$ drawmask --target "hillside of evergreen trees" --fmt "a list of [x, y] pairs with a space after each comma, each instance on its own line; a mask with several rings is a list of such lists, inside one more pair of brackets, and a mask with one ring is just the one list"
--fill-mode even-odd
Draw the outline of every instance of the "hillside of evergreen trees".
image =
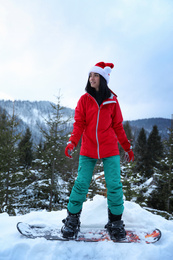
[[[29, 126], [21, 129], [21, 120], [13, 108], [13, 113], [9, 114], [4, 108], [0, 107], [0, 213], [6, 212], [10, 215], [23, 214], [35, 210], [45, 209], [49, 211], [66, 208], [70, 192], [77, 174], [80, 143], [73, 155], [73, 160], [66, 159], [64, 151], [68, 137], [71, 130], [71, 114], [64, 116], [63, 108], [60, 105], [60, 99], [59, 97], [56, 104], [51, 104], [51, 111], [43, 120], [44, 124], [37, 122], [36, 126], [40, 133], [39, 142], [34, 142], [33, 134]], [[146, 129], [142, 126], [136, 130], [135, 126], [131, 127], [131, 122], [125, 121], [124, 126], [128, 139], [132, 140], [132, 143], [136, 161], [129, 163], [124, 162], [124, 152], [120, 146], [122, 178], [124, 193], [126, 200], [134, 201], [154, 213], [162, 215], [168, 219], [173, 219], [173, 126], [167, 127], [164, 132], [164, 136], [161, 137], [160, 127], [156, 124], [150, 129]], [[102, 194], [106, 197], [106, 190], [104, 178], [102, 161], [98, 160], [97, 166], [96, 166], [88, 195], [91, 199], [96, 194]]]
[[[34, 143], [35, 144], [39, 144], [40, 140], [44, 137], [40, 131], [40, 126], [45, 129], [47, 129], [47, 124], [46, 122], [49, 117], [54, 113], [54, 110], [51, 102], [47, 101], [23, 101], [17, 100], [13, 102], [14, 101], [8, 100], [0, 100], [0, 106], [1, 108], [6, 110], [11, 117], [14, 113], [18, 121], [18, 128], [19, 132], [25, 132], [28, 126], [32, 134], [32, 139]], [[68, 132], [72, 129], [72, 126], [74, 114], [74, 110], [69, 108], [64, 107], [63, 106], [61, 110], [62, 118], [66, 119], [67, 118], [72, 118], [67, 123], [64, 130]]]
[[[14, 102], [9, 100], [0, 100], [0, 106], [3, 110], [4, 108], [11, 117], [14, 113], [17, 118], [18, 118], [19, 124], [18, 126], [19, 132], [25, 132], [28, 126], [32, 134], [32, 139], [34, 144], [38, 144], [43, 137], [42, 133], [40, 132], [39, 125], [43, 128], [47, 129], [47, 125], [46, 121], [52, 114], [54, 109], [50, 101], [25, 101], [15, 100]], [[147, 137], [152, 130], [153, 126], [157, 125], [159, 133], [162, 139], [166, 139], [168, 136], [168, 130], [171, 126], [171, 119], [161, 118], [150, 118], [146, 119], [133, 120], [129, 121], [134, 138], [137, 137], [142, 127], [145, 129]], [[63, 106], [61, 111], [63, 119], [72, 118], [67, 123], [65, 127], [66, 132], [71, 132], [72, 128], [74, 113], [74, 109], [68, 108]]]

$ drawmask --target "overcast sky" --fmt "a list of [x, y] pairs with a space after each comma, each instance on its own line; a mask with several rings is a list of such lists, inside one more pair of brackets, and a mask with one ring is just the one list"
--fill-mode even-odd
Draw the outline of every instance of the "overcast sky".
[[173, 0], [111, 0], [107, 1], [93, 0], [0, 0], [0, 99], [25, 100], [36, 101], [45, 100], [56, 102], [59, 91], [62, 96], [61, 104], [68, 107], [75, 108], [78, 100], [85, 91], [89, 69], [99, 61], [112, 62], [115, 66], [112, 71], [109, 86], [118, 96], [124, 119], [129, 120], [156, 117], [170, 118], [173, 113]]

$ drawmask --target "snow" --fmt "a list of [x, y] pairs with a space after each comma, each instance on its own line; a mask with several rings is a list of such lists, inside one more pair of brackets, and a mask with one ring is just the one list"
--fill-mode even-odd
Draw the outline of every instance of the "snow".
[[[138, 259], [147, 260], [173, 260], [173, 221], [167, 220], [159, 216], [153, 214], [142, 208], [137, 204], [133, 202], [125, 201], [125, 208], [123, 216], [123, 219], [127, 229], [129, 228], [134, 230], [143, 229], [151, 230], [157, 227], [162, 231], [162, 237], [156, 244], [146, 244], [142, 243], [138, 244], [116, 244], [112, 242], [106, 242], [90, 243], [70, 241], [66, 242], [58, 241], [48, 241], [42, 238], [34, 239], [28, 239], [20, 235], [16, 228], [16, 224], [20, 221], [32, 224], [46, 224], [58, 226], [60, 228], [62, 224], [61, 220], [66, 217], [66, 210], [49, 212], [41, 211], [30, 212], [29, 214], [18, 216], [10, 216], [6, 213], [0, 213], [0, 260], [64, 260], [90, 260], [88, 259], [99, 260], [127, 260], [140, 260]], [[91, 201], [87, 200], [84, 204], [81, 219], [81, 229], [85, 227], [98, 227], [103, 228], [107, 220], [107, 200], [103, 197], [98, 195]]]

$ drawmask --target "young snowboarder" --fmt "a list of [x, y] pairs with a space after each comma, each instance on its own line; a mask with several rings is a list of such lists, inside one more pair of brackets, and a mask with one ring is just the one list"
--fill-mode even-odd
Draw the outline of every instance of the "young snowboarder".
[[107, 189], [108, 213], [108, 222], [106, 227], [112, 239], [119, 240], [125, 239], [126, 234], [123, 222], [121, 219], [124, 208], [123, 203], [123, 197], [122, 184], [120, 178], [120, 158], [118, 146], [118, 141], [125, 151], [128, 159], [128, 161], [134, 161], [134, 155], [130, 143], [128, 140], [123, 127], [123, 119], [120, 107], [116, 95], [109, 89], [108, 85], [111, 71], [115, 64], [100, 62], [89, 70], [89, 78], [85, 89], [86, 93], [79, 99], [75, 112], [73, 130], [70, 138], [65, 150], [65, 155], [70, 158], [72, 158], [71, 154], [82, 136], [82, 141], [79, 160], [78, 175], [72, 190], [67, 208], [67, 218], [63, 220], [64, 225], [61, 230], [63, 237], [68, 238], [76, 237], [80, 227], [80, 216], [83, 203], [86, 199], [93, 172], [97, 159], [102, 159], [104, 167], [104, 171]]

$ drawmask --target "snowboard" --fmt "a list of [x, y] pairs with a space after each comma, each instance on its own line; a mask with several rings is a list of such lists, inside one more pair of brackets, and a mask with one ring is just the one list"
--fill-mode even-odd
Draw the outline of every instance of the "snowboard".
[[27, 223], [26, 223], [21, 222], [17, 223], [17, 228], [20, 233], [24, 236], [28, 238], [34, 239], [37, 238], [44, 238], [48, 240], [52, 240], [67, 241], [73, 240], [78, 242], [82, 241], [87, 242], [111, 241], [118, 243], [139, 243], [143, 242], [148, 244], [157, 242], [160, 239], [161, 235], [161, 231], [158, 229], [153, 230], [152, 232], [142, 231], [136, 231], [126, 230], [126, 238], [125, 240], [117, 241], [111, 240], [111, 239], [106, 229], [101, 229], [95, 228], [87, 229], [83, 228], [78, 234], [79, 235], [75, 238], [71, 238], [67, 239], [62, 237], [61, 230], [58, 228], [53, 226], [43, 225], [35, 224], [37, 225], [31, 225]]

